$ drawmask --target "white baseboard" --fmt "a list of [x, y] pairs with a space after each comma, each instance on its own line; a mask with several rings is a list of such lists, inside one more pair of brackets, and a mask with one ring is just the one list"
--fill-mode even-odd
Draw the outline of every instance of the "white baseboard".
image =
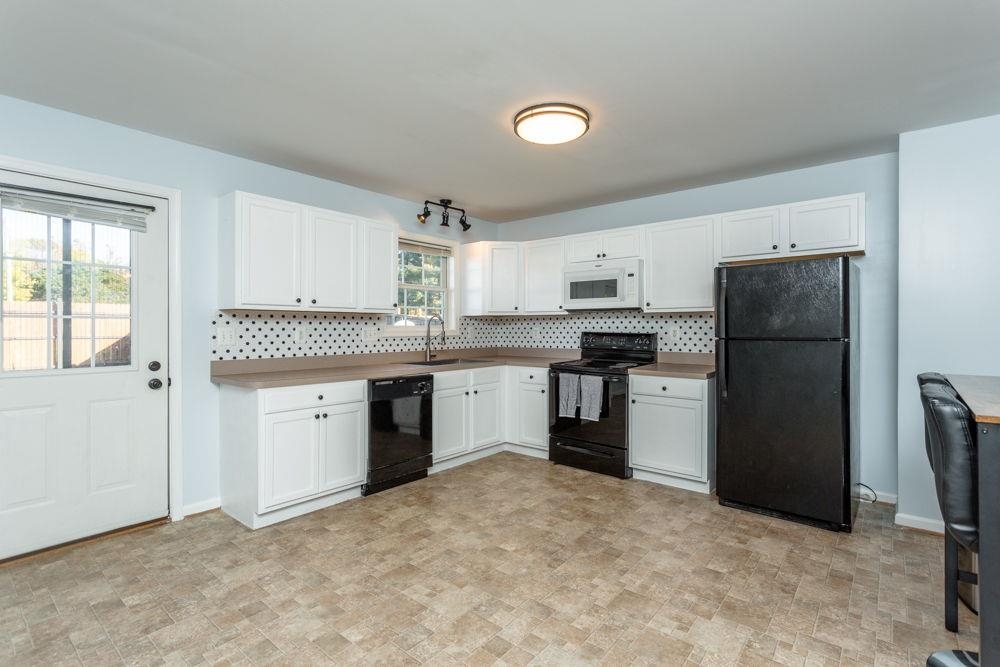
[[195, 514], [216, 509], [221, 507], [221, 499], [216, 497], [183, 506], [183, 512], [186, 517]]
[[895, 513], [895, 524], [903, 526], [944, 534], [944, 525], [942, 520], [926, 518], [908, 514]]
[[508, 442], [504, 444], [504, 451], [510, 452], [532, 457], [544, 459], [548, 459], [548, 448], [542, 449]]

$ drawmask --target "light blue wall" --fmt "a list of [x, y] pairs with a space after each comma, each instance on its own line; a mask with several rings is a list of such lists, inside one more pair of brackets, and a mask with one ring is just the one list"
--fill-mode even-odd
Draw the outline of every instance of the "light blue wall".
[[912, 518], [936, 522], [940, 520], [934, 485], [924, 449], [922, 413], [915, 376], [923, 371], [1000, 376], [1000, 260], [1000, 115], [900, 135], [899, 361], [898, 366], [899, 499], [898, 512], [912, 522]]
[[[419, 204], [209, 150], [0, 95], [0, 155], [175, 188], [182, 191], [182, 332], [183, 358], [171, 360], [182, 365], [184, 504], [189, 504], [219, 496], [218, 413], [217, 389], [209, 380], [208, 330], [217, 301], [217, 237], [218, 197], [238, 189], [399, 223], [404, 230], [437, 234], [437, 225], [425, 228], [414, 220]], [[460, 237], [465, 241], [496, 239], [496, 224], [473, 220], [473, 229]], [[456, 224], [449, 233], [455, 237], [460, 233]]]
[[499, 240], [526, 240], [654, 222], [865, 191], [867, 198], [867, 255], [858, 260], [861, 270], [862, 383], [861, 464], [862, 481], [880, 491], [896, 494], [896, 389], [897, 241], [898, 237], [897, 192], [897, 154], [891, 153], [682, 191], [529, 219], [500, 225]]

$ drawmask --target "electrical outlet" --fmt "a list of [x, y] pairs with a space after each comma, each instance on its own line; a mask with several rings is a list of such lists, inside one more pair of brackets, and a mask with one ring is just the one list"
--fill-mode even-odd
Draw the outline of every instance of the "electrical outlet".
[[236, 344], [236, 340], [235, 327], [231, 326], [220, 326], [216, 328], [216, 339], [218, 344], [223, 346]]
[[364, 330], [365, 341], [370, 343], [377, 341], [380, 337], [380, 329], [377, 327], [366, 327]]
[[533, 342], [537, 343], [541, 343], [542, 334], [541, 327], [535, 326], [531, 330], [532, 338]]
[[681, 327], [677, 325], [673, 325], [668, 328], [668, 337], [671, 342], [676, 343], [680, 341], [681, 333]]
[[310, 338], [310, 336], [314, 331], [313, 327], [306, 325], [304, 326], [298, 326], [293, 329], [293, 341], [298, 344], [306, 343]]

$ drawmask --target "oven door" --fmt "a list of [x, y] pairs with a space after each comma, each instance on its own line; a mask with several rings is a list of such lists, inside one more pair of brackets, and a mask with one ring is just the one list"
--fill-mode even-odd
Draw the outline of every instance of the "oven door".
[[600, 417], [598, 421], [580, 420], [578, 407], [576, 411], [576, 416], [572, 418], [558, 416], [559, 376], [558, 371], [551, 371], [549, 375], [550, 394], [549, 411], [550, 435], [603, 445], [620, 449], [627, 449], [627, 376], [611, 375], [602, 375], [603, 387]]

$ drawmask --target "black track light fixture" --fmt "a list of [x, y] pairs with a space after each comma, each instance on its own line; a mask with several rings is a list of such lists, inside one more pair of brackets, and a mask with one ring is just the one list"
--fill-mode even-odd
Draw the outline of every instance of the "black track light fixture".
[[459, 221], [463, 232], [471, 229], [472, 225], [468, 223], [467, 215], [464, 209], [452, 206], [452, 199], [443, 198], [436, 202], [425, 200], [423, 211], [416, 216], [419, 223], [425, 224], [430, 216], [430, 206], [437, 206], [442, 208], [441, 221], [440, 226], [449, 227], [450, 210], [461, 212], [461, 216]]

